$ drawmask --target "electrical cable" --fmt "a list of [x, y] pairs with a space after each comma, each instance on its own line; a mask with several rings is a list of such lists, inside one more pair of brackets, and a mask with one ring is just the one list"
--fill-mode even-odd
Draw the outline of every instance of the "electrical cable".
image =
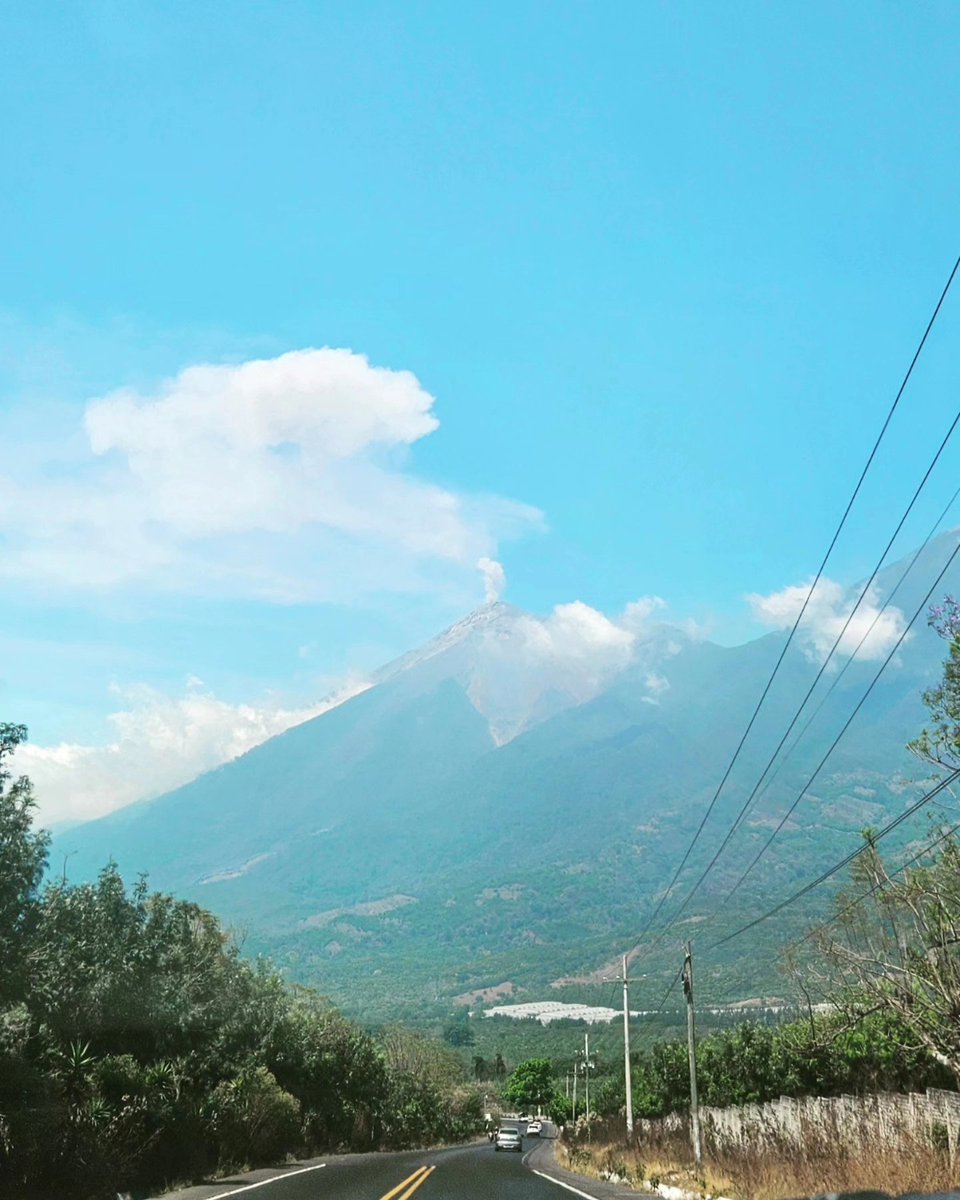
[[658, 1006], [652, 1015], [654, 1017], [659, 1016], [662, 1012], [671, 994], [682, 977], [683, 973], [682, 968], [673, 978], [667, 988]]
[[644, 937], [658, 916], [698, 841], [762, 708], [833, 551], [897, 408], [919, 358], [960, 267], [960, 257], [958, 257], [943, 289], [864, 466], [784, 645], [730, 761], [685, 852], [670, 882], [641, 931], [639, 939]]
[[757, 801], [761, 799], [802, 740], [806, 733], [844, 677], [847, 671], [857, 658], [865, 643], [869, 639], [881, 618], [893, 602], [896, 596], [919, 557], [927, 547], [949, 512], [960, 496], [960, 488], [958, 488], [933, 525], [922, 543], [912, 556], [907, 566], [882, 606], [876, 613], [857, 645], [831, 683], [804, 724], [792, 745], [773, 771], [757, 795]]
[[[742, 806], [733, 824], [704, 870], [654, 942], [654, 947], [684, 912], [740, 827], [755, 797], [765, 791], [761, 787], [847, 631], [859, 606], [869, 591], [884, 560], [960, 420], [959, 410], [948, 431], [916, 490], [895, 531], [835, 640], [830, 650], [753, 789]], [[812, 714], [783, 761], [791, 754], [869, 637], [880, 618], [890, 605], [910, 571], [960, 494], [959, 487], [919, 547], [914, 553], [894, 588]]]
[[[726, 944], [780, 912], [832, 877], [865, 851], [868, 846], [864, 845], [851, 852], [815, 879], [763, 914], [707, 946], [708, 953]], [[882, 828], [871, 840], [871, 845], [882, 839], [944, 790], [960, 776], [960, 768], [956, 768], [912, 805]]]
[[851, 911], [884, 887], [891, 880], [916, 863], [960, 830], [960, 821], [951, 827], [909, 859], [887, 874], [886, 878], [852, 900], [831, 917], [807, 933], [794, 944], [798, 946], [814, 937], [819, 931], [840, 920], [847, 912]]
[[872, 634], [882, 616], [892, 604], [903, 584], [920, 556], [929, 544], [960, 496], [960, 488], [958, 488], [931, 527], [924, 540], [911, 557], [908, 564], [894, 587], [862, 636], [859, 642], [844, 664], [803, 726], [793, 744], [778, 764], [758, 794], [758, 800], [762, 798], [794, 751], [833, 693], [842, 681], [848, 669], [857, 658], [864, 645]]
[[855, 707], [802, 789], [783, 815], [773, 832], [743, 873], [732, 889], [722, 900], [716, 912], [732, 898], [777, 837], [823, 768], [872, 691], [914, 624], [927, 605], [932, 594], [960, 552], [960, 541], [958, 541], [943, 567], [909, 622], [900, 635]]

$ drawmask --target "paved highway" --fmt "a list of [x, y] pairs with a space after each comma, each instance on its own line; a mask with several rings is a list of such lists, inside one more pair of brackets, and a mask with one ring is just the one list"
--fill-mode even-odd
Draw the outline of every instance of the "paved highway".
[[574, 1183], [547, 1178], [545, 1173], [567, 1176], [553, 1165], [546, 1138], [525, 1137], [523, 1154], [498, 1152], [487, 1142], [432, 1151], [330, 1156], [278, 1170], [257, 1171], [169, 1194], [161, 1200], [218, 1200], [250, 1194], [254, 1200], [571, 1200], [578, 1194], [581, 1200], [609, 1200], [620, 1196], [636, 1198], [637, 1193], [577, 1179]]
[[[330, 1156], [278, 1169], [265, 1169], [170, 1193], [158, 1200], [235, 1200], [250, 1193], [252, 1200], [576, 1200], [636, 1200], [641, 1193], [573, 1175], [553, 1165], [548, 1139], [524, 1138], [524, 1154], [497, 1152], [487, 1142], [432, 1151]], [[860, 1193], [848, 1200], [884, 1200], [880, 1193]], [[931, 1200], [958, 1200], [959, 1192], [926, 1197]], [[901, 1200], [925, 1200], [919, 1197], [902, 1197]]]

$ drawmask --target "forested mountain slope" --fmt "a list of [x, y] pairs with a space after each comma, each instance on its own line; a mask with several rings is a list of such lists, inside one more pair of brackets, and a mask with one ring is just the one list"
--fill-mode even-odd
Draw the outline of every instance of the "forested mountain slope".
[[[245, 930], [247, 948], [270, 951], [284, 968], [351, 1004], [362, 978], [364, 1001], [378, 1016], [510, 980], [520, 992], [599, 965], [631, 944], [704, 813], [784, 643], [779, 633], [728, 649], [656, 623], [637, 634], [629, 662], [602, 677], [529, 651], [537, 619], [499, 603], [480, 610], [428, 645], [384, 669], [369, 690], [178, 790], [66, 832], [55, 842], [52, 864], [69, 851], [71, 875], [89, 878], [112, 855], [127, 876], [148, 870], [152, 885], [197, 899]], [[922, 690], [936, 679], [945, 647], [921, 619], [754, 876], [709, 928], [711, 938], [810, 877], [855, 845], [863, 826], [876, 825], [920, 794], [927, 771], [903, 749], [923, 724]], [[797, 748], [775, 776], [690, 909], [687, 935], [699, 929], [807, 780], [881, 664], [858, 661], [843, 675]], [[695, 879], [749, 793], [818, 668], [800, 646], [790, 648], [775, 686], [690, 861], [687, 885]], [[718, 1000], [775, 986], [774, 945], [823, 903], [816, 894], [775, 926], [762, 926], [728, 958], [705, 963], [703, 977]], [[948, 535], [929, 546], [895, 600], [912, 616], [951, 546]], [[881, 576], [881, 591], [892, 588], [903, 568], [896, 565]], [[904, 828], [901, 843], [923, 833], [920, 818]], [[650, 961], [654, 970], [673, 962], [665, 950]], [[830, 671], [816, 697], [837, 679]]]

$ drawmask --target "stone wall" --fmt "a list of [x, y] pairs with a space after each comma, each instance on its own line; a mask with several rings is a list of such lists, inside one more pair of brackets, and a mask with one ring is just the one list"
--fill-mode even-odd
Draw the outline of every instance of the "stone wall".
[[[828, 1097], [782, 1098], [763, 1104], [719, 1108], [701, 1107], [700, 1116], [704, 1149], [719, 1152], [777, 1144], [809, 1149], [816, 1144], [841, 1145], [851, 1150], [879, 1142], [886, 1146], [918, 1140], [935, 1142], [943, 1138], [952, 1159], [960, 1142], [960, 1094], [933, 1089], [923, 1093]], [[689, 1114], [672, 1114], [660, 1120], [639, 1120], [635, 1127], [641, 1145], [646, 1141], [655, 1143], [689, 1126]]]

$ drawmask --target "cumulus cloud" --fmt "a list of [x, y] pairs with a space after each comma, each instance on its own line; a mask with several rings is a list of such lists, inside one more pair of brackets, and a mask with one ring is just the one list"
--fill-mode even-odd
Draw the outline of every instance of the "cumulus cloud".
[[541, 635], [550, 656], [580, 670], [586, 677], [599, 679], [616, 672], [628, 664], [632, 657], [636, 634], [582, 601], [557, 605], [541, 625]]
[[[877, 661], [887, 656], [907, 627], [907, 620], [902, 610], [894, 606], [883, 608], [881, 599], [875, 588], [870, 588], [854, 612], [860, 589], [849, 589], [834, 581], [822, 577], [811, 596], [797, 633], [801, 645], [812, 660], [822, 663], [839, 636], [837, 653], [847, 657], [856, 653], [859, 661]], [[751, 594], [746, 597], [756, 617], [766, 626], [776, 629], [792, 629], [812, 585], [808, 584], [792, 585], [768, 595]], [[840, 635], [852, 613], [849, 625]]]
[[198, 593], [289, 600], [344, 600], [374, 592], [440, 589], [469, 580], [479, 559], [490, 561], [499, 541], [539, 527], [543, 518], [536, 509], [507, 499], [466, 496], [423, 480], [409, 468], [409, 447], [438, 429], [433, 398], [411, 372], [372, 366], [364, 356], [342, 349], [305, 349], [237, 365], [192, 365], [147, 394], [124, 388], [91, 401], [85, 409], [80, 445], [70, 430], [46, 463], [17, 468], [17, 455], [6, 456], [10, 476], [0, 479], [0, 533], [8, 538], [0, 576], [80, 590], [135, 585]]
[[17, 750], [13, 768], [33, 779], [41, 821], [53, 823], [93, 819], [149, 795], [157, 795], [184, 784], [200, 774], [237, 757], [276, 734], [331, 709], [369, 686], [358, 679], [345, 680], [327, 699], [300, 709], [271, 704], [234, 706], [218, 698], [197, 679], [190, 678], [184, 694], [176, 698], [144, 685], [116, 691], [123, 707], [109, 716], [110, 735], [101, 745], [62, 743], [48, 746], [26, 743]]
[[[557, 605], [543, 621], [528, 617], [527, 639], [530, 650], [542, 658], [552, 660], [576, 675], [581, 684], [580, 693], [594, 694], [618, 673], [631, 664], [664, 661], [680, 651], [681, 645], [672, 634], [655, 620], [667, 608], [666, 601], [657, 596], [645, 596], [627, 604], [622, 613], [610, 616], [580, 601]], [[644, 678], [654, 696], [670, 686], [664, 677], [651, 670]]]
[[666, 605], [658, 597], [647, 597], [629, 604], [621, 615], [609, 616], [581, 601], [557, 605], [544, 619], [516, 612], [486, 628], [482, 636], [482, 651], [472, 659], [467, 679], [468, 693], [475, 707], [487, 718], [496, 741], [502, 744], [539, 720], [572, 705], [585, 703], [597, 695], [628, 667], [637, 666], [645, 670], [639, 677], [651, 703], [657, 703], [670, 682], [655, 669], [681, 650], [677, 638], [651, 621]]
[[652, 595], [650, 596], [643, 596], [627, 604], [619, 620], [619, 624], [625, 628], [637, 631], [645, 629], [649, 624], [652, 617], [666, 608], [666, 601], [658, 596]]

